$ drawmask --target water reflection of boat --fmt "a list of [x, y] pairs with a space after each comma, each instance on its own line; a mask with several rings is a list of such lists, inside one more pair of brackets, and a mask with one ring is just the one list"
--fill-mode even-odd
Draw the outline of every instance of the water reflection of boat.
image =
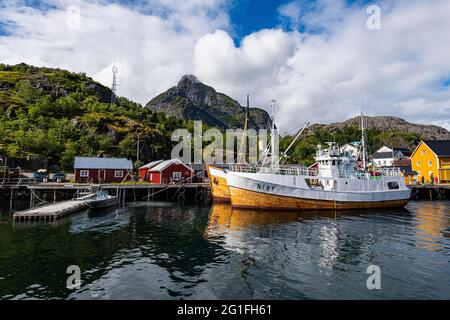
[[[229, 231], [243, 229], [253, 226], [260, 226], [272, 224], [280, 224], [311, 219], [330, 218], [334, 219], [339, 216], [348, 216], [369, 215], [372, 213], [379, 213], [378, 210], [372, 209], [357, 211], [359, 210], [301, 210], [295, 211], [289, 210], [283, 211], [279, 210], [255, 209], [239, 209], [233, 208], [229, 203], [214, 203], [211, 209], [207, 227], [205, 231], [207, 233], [212, 230], [225, 229]], [[402, 208], [392, 208], [385, 211], [394, 214], [405, 214], [410, 212], [406, 209]]]
[[[205, 237], [207, 238], [212, 234], [216, 234], [221, 231], [231, 231], [244, 229], [248, 227], [255, 227], [273, 224], [280, 224], [292, 222], [305, 219], [321, 218], [333, 218], [339, 213], [341, 215], [345, 213], [344, 211], [328, 210], [307, 210], [291, 211], [269, 210], [257, 209], [253, 210], [249, 209], [237, 209], [226, 203], [214, 203], [211, 209], [208, 224], [205, 230]], [[350, 212], [355, 215], [355, 210]]]

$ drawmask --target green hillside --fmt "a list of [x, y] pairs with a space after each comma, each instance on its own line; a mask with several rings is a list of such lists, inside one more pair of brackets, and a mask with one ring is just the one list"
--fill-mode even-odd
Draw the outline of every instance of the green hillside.
[[41, 68], [21, 64], [14, 66], [0, 65], [0, 154], [7, 156], [10, 162], [26, 167], [34, 163], [45, 165], [60, 164], [65, 171], [72, 168], [75, 155], [96, 156], [102, 154], [125, 157], [135, 159], [137, 139], [139, 134], [142, 147], [141, 159], [146, 160], [169, 157], [172, 146], [170, 135], [174, 129], [191, 127], [192, 123], [167, 116], [162, 113], [154, 112], [124, 98], [118, 98], [118, 103], [110, 104], [111, 90], [84, 75], [57, 69]]

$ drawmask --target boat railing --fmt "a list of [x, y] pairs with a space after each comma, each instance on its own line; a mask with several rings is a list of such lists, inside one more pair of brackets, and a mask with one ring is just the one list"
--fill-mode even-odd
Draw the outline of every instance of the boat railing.
[[401, 171], [400, 168], [396, 167], [391, 167], [393, 168], [381, 168], [381, 173], [385, 176], [399, 176], [401, 175]]
[[308, 176], [312, 176], [325, 179], [334, 178], [343, 178], [363, 180], [368, 180], [379, 179], [383, 177], [394, 177], [401, 176], [400, 168], [379, 168], [375, 170], [366, 171], [356, 170], [352, 171], [336, 170], [325, 168], [320, 169], [320, 173], [318, 170], [299, 165], [277, 165], [273, 166], [267, 165], [232, 164], [231, 164], [229, 170], [236, 172], [252, 173], [275, 174], [285, 175]]
[[233, 164], [230, 167], [230, 171], [238, 172], [253, 173], [277, 174], [284, 175], [312, 176], [317, 176], [317, 169], [312, 169], [304, 166], [296, 165], [277, 165], [273, 166], [263, 165], [234, 164]]

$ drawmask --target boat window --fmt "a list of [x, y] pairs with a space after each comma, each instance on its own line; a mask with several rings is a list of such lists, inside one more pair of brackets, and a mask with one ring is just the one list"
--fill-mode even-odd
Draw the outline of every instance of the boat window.
[[395, 189], [399, 189], [399, 185], [398, 182], [394, 181], [393, 182], [389, 182], [387, 183], [388, 187], [390, 190]]

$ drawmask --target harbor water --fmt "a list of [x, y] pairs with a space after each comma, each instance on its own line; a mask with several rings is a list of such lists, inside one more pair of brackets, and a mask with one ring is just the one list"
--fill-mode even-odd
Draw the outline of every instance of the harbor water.
[[[7, 200], [0, 219], [0, 299], [284, 299], [450, 299], [450, 201], [410, 201], [405, 208], [363, 211], [322, 211], [288, 212], [233, 210], [227, 205], [200, 206], [163, 202], [138, 202], [98, 212], [86, 211], [53, 223], [13, 223]], [[78, 266], [81, 272], [80, 287], [67, 288], [68, 266]], [[370, 266], [379, 267], [380, 289], [368, 289], [367, 280], [373, 274], [366, 272]], [[15, 203], [18, 210], [27, 204]]]

